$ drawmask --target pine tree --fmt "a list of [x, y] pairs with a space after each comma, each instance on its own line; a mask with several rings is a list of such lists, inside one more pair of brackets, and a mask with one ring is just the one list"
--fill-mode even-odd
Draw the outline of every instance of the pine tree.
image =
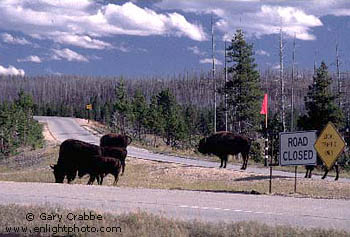
[[157, 136], [163, 134], [164, 132], [164, 122], [165, 124], [164, 118], [161, 113], [160, 108], [158, 105], [157, 98], [156, 96], [152, 96], [150, 104], [148, 109], [146, 119], [147, 117], [146, 125], [147, 127], [151, 132], [154, 136], [153, 146], [156, 146], [157, 138]]
[[323, 61], [318, 69], [317, 69], [313, 79], [314, 79], [314, 83], [309, 86], [309, 90], [307, 94], [304, 99], [305, 101], [306, 114], [298, 119], [298, 126], [305, 130], [317, 130], [320, 132], [326, 125], [329, 121], [333, 122], [335, 126], [339, 128], [343, 126], [344, 116], [336, 101], [339, 95], [334, 95], [331, 90], [332, 81], [328, 73], [328, 69], [325, 63]]
[[131, 104], [132, 114], [132, 118], [134, 122], [135, 128], [136, 126], [136, 130], [138, 137], [138, 139], [141, 140], [141, 132], [142, 128], [144, 128], [146, 124], [147, 104], [144, 96], [139, 89], [137, 90], [136, 90]]
[[228, 95], [228, 105], [230, 112], [233, 116], [231, 116], [231, 120], [238, 133], [246, 133], [255, 132], [258, 128], [261, 117], [259, 112], [262, 95], [259, 82], [260, 78], [258, 71], [256, 69], [255, 59], [253, 57], [253, 45], [248, 44], [245, 40], [242, 30], [237, 30], [231, 42], [231, 44], [228, 48], [229, 63], [233, 64], [228, 70], [229, 76], [226, 85], [226, 92]]
[[120, 79], [117, 86], [115, 90], [116, 94], [116, 100], [114, 106], [114, 112], [112, 120], [114, 120], [112, 122], [117, 131], [123, 133], [121, 134], [126, 134], [127, 120], [128, 116], [130, 116], [130, 105], [127, 96], [123, 79]]
[[175, 96], [171, 93], [169, 89], [162, 90], [157, 96], [157, 100], [161, 113], [164, 118], [165, 123], [164, 124], [164, 133], [163, 138], [166, 144], [173, 147], [177, 146], [179, 141], [185, 137], [185, 126], [183, 116], [181, 112], [180, 108], [176, 101]]

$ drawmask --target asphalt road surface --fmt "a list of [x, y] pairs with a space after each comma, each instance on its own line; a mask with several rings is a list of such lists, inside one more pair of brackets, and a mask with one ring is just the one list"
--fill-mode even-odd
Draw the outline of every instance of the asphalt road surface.
[[[65, 184], [4, 182], [0, 182], [0, 204], [41, 205], [58, 206], [71, 209], [78, 208], [85, 208], [97, 210], [104, 212], [120, 213], [140, 210], [185, 220], [194, 219], [213, 222], [226, 221], [256, 221], [272, 225], [288, 225], [306, 227], [332, 228], [350, 231], [350, 201], [346, 200], [315, 199], [260, 195], [253, 195], [230, 193], [147, 189], [123, 188], [107, 186], [92, 186], [75, 184], [71, 185]], [[99, 139], [83, 129], [72, 118], [38, 117], [38, 120], [48, 122], [49, 128], [56, 138], [60, 141], [70, 138], [78, 139], [97, 144]], [[140, 157], [144, 159], [154, 159], [174, 161], [179, 163], [192, 162], [187, 164], [202, 166], [217, 167], [219, 163], [211, 162], [204, 162], [191, 159], [185, 159], [169, 156], [154, 154], [141, 149], [130, 147], [129, 152], [131, 156]], [[263, 169], [254, 169], [248, 167], [248, 171], [261, 173]], [[230, 166], [231, 169], [239, 169], [235, 166]]]
[[73, 209], [78, 208], [86, 208], [99, 211], [113, 213], [122, 213], [140, 210], [184, 220], [196, 220], [216, 222], [256, 221], [270, 225], [289, 225], [310, 228], [331, 228], [350, 231], [350, 202], [343, 200], [335, 200], [300, 198], [259, 195], [234, 194], [206, 192], [147, 189], [122, 188], [107, 186], [93, 186], [74, 184], [75, 185], [61, 184], [5, 182], [0, 182], [0, 204], [43, 205]]

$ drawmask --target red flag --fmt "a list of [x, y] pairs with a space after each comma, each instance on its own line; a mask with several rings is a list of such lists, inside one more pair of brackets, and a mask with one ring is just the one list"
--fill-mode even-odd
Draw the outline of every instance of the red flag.
[[264, 97], [262, 105], [260, 114], [264, 114], [267, 115], [268, 111], [268, 94], [265, 94]]

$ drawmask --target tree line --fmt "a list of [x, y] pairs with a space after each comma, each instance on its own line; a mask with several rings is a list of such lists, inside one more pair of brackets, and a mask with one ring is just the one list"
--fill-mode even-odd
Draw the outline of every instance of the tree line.
[[[213, 129], [214, 108], [213, 103], [213, 83], [216, 83], [217, 93], [217, 131], [225, 130], [225, 113], [228, 114], [228, 130], [254, 137], [261, 137], [264, 130], [264, 117], [259, 114], [264, 92], [269, 95], [269, 132], [270, 140], [276, 141], [275, 135], [282, 131], [280, 115], [281, 111], [280, 105], [281, 95], [287, 100], [286, 111], [286, 129], [290, 131], [292, 118], [298, 130], [321, 129], [326, 121], [333, 121], [343, 134], [349, 126], [349, 90], [350, 74], [343, 73], [341, 78], [343, 87], [340, 95], [336, 89], [337, 78], [328, 69], [326, 64], [322, 62], [319, 67], [312, 70], [296, 70], [293, 84], [290, 70], [284, 70], [285, 90], [283, 96], [280, 90], [280, 76], [278, 71], [270, 69], [259, 71], [254, 60], [254, 50], [253, 45], [247, 42], [242, 31], [238, 30], [232, 38], [227, 49], [228, 59], [228, 77], [226, 83], [224, 77], [224, 70], [218, 70], [213, 81], [210, 72], [187, 72], [169, 76], [139, 77], [135, 78], [121, 77], [102, 77], [66, 76], [0, 77], [0, 90], [5, 93], [0, 94], [0, 101], [13, 101], [21, 89], [33, 96], [33, 111], [35, 115], [66, 116], [89, 118], [107, 124], [113, 131], [130, 134], [140, 140], [144, 140], [151, 134], [153, 140], [152, 144], [156, 144], [157, 139], [162, 139], [168, 146], [186, 148], [193, 147], [199, 138], [212, 133]], [[290, 104], [293, 86], [294, 110], [292, 114]], [[85, 109], [85, 104], [92, 104], [92, 109], [90, 113]]]
[[22, 147], [30, 147], [34, 149], [42, 146], [43, 142], [42, 127], [37, 121], [33, 119], [33, 110], [34, 104], [31, 95], [25, 93], [21, 90], [18, 94], [17, 98], [14, 101], [10, 102], [5, 101], [0, 104], [0, 158], [14, 154], [17, 148]]

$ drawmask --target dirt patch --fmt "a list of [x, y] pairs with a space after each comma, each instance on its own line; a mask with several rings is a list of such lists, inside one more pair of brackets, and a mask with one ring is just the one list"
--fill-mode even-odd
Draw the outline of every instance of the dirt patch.
[[51, 132], [48, 127], [48, 124], [46, 123], [41, 123], [43, 126], [43, 133], [44, 139], [48, 145], [58, 145], [59, 143], [59, 142], [54, 136]]

